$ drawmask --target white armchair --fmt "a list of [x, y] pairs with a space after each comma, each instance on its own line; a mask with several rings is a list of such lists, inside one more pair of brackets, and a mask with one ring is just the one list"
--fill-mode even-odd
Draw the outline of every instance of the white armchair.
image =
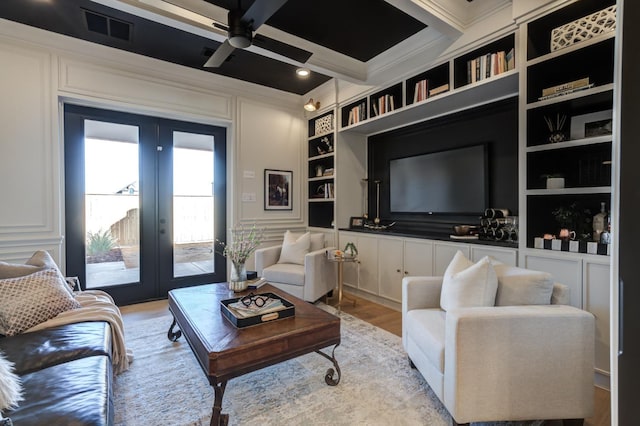
[[555, 283], [550, 305], [531, 305], [459, 308], [444, 311], [439, 307], [443, 277], [405, 277], [402, 283], [402, 322], [403, 344], [411, 363], [423, 376], [454, 419], [454, 424], [485, 421], [551, 419], [578, 420], [593, 415], [594, 383], [594, 318], [590, 313], [561, 303], [568, 303], [568, 292], [566, 286]]
[[265, 278], [268, 283], [306, 301], [314, 302], [332, 291], [336, 284], [336, 276], [335, 265], [327, 259], [326, 251], [333, 248], [324, 248], [324, 235], [320, 233], [311, 234], [311, 243], [310, 250], [304, 257], [304, 264], [284, 263], [278, 263], [282, 249], [281, 245], [255, 250], [255, 264], [258, 275]]

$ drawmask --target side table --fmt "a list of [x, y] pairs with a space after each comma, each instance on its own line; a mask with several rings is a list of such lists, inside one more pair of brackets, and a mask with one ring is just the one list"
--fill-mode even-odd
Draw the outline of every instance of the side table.
[[[337, 276], [338, 275], [337, 281], [338, 287], [338, 302], [337, 307], [339, 312], [341, 311], [341, 307], [343, 296], [343, 270], [344, 263], [357, 263], [357, 257], [335, 256], [337, 257], [328, 257], [328, 261], [329, 260], [337, 264], [338, 268]], [[344, 297], [352, 301], [354, 306], [356, 305], [356, 300], [351, 298], [347, 296]]]

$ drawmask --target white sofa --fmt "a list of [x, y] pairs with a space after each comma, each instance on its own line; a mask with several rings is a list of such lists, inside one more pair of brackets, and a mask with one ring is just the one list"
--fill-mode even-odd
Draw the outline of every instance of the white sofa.
[[402, 283], [402, 322], [403, 344], [411, 363], [423, 376], [454, 419], [454, 424], [484, 421], [555, 419], [583, 419], [593, 414], [594, 385], [594, 318], [590, 313], [564, 304], [568, 303], [568, 291], [565, 285], [554, 284], [550, 305], [501, 306], [457, 308], [446, 311], [440, 309], [443, 277], [405, 277]]
[[314, 302], [333, 290], [336, 285], [336, 265], [327, 259], [326, 251], [333, 248], [324, 248], [324, 233], [312, 233], [309, 252], [305, 254], [303, 264], [287, 263], [278, 263], [282, 249], [281, 245], [255, 250], [255, 264], [258, 275], [266, 279], [268, 283], [306, 301]]

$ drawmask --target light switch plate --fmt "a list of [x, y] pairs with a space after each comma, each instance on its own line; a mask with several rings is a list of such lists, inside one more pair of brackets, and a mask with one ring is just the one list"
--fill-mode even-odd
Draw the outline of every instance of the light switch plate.
[[255, 171], [251, 170], [244, 170], [243, 173], [243, 177], [246, 178], [255, 178]]

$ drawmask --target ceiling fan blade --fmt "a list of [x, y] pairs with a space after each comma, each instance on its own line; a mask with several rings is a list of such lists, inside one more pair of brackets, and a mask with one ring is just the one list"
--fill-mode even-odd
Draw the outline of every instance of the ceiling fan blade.
[[204, 67], [212, 67], [216, 68], [221, 66], [225, 62], [228, 57], [235, 49], [233, 46], [232, 47], [227, 39], [211, 56], [204, 65]]
[[311, 57], [313, 53], [297, 47], [293, 46], [272, 38], [270, 38], [261, 34], [255, 34], [253, 40], [253, 45], [273, 52], [301, 63], [305, 63]]
[[244, 14], [241, 19], [244, 22], [252, 22], [251, 26], [254, 31], [263, 24], [287, 2], [287, 0], [256, 0]]

